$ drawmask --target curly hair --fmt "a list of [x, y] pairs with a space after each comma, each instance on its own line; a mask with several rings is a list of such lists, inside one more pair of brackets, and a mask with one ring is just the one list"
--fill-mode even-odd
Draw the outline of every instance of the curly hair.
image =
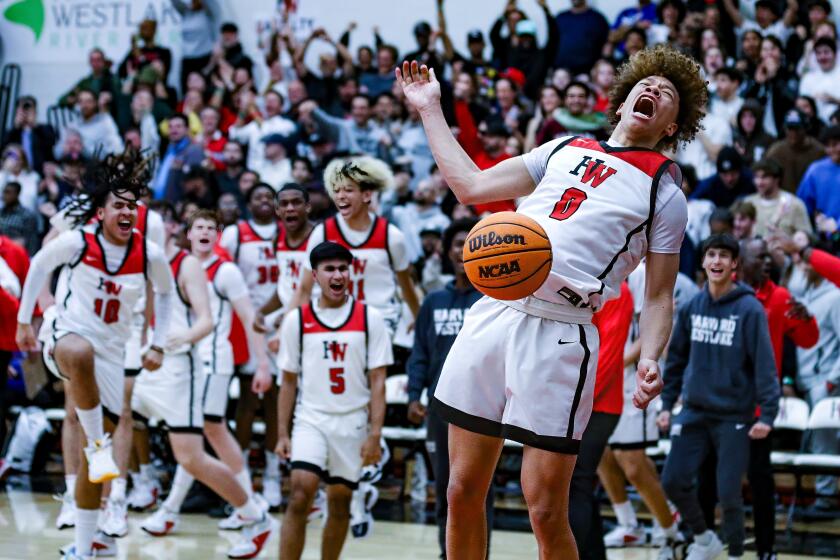
[[376, 158], [368, 156], [355, 156], [344, 159], [340, 158], [335, 158], [328, 164], [324, 172], [324, 184], [330, 197], [334, 198], [334, 188], [338, 181], [344, 178], [348, 179], [359, 185], [362, 191], [373, 191], [377, 192], [389, 189], [393, 186], [394, 180], [393, 174], [388, 165]]
[[692, 141], [701, 128], [700, 122], [705, 113], [708, 98], [707, 83], [701, 76], [699, 64], [691, 58], [670, 47], [659, 45], [655, 47], [642, 50], [631, 57], [628, 62], [620, 67], [614, 83], [609, 93], [610, 105], [608, 113], [609, 122], [614, 125], [618, 123], [621, 117], [615, 112], [639, 81], [651, 76], [660, 76], [669, 80], [676, 88], [679, 98], [679, 106], [676, 122], [678, 126], [676, 133], [669, 137], [664, 137], [656, 147], [660, 149], [676, 148], [679, 143]]
[[108, 155], [100, 160], [95, 153], [84, 174], [84, 192], [72, 202], [67, 215], [75, 228], [88, 223], [96, 216], [97, 210], [105, 205], [109, 194], [113, 193], [120, 198], [125, 198], [125, 194], [134, 194], [134, 200], [139, 200], [146, 192], [152, 177], [152, 157], [147, 158], [139, 151], [128, 148], [122, 153]]

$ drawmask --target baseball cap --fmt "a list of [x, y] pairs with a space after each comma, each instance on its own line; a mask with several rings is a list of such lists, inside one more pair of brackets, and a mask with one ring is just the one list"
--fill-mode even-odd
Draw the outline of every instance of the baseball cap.
[[471, 29], [467, 35], [467, 39], [468, 43], [477, 42], [484, 42], [483, 32], [479, 29]]
[[327, 143], [328, 139], [317, 132], [312, 132], [307, 138], [307, 143], [311, 145], [322, 145]]
[[740, 170], [742, 166], [742, 158], [734, 148], [730, 147], [725, 147], [720, 152], [717, 159], [717, 172], [726, 172], [736, 170]]
[[519, 88], [523, 88], [526, 83], [526, 79], [525, 75], [522, 71], [517, 68], [509, 67], [500, 74], [500, 77], [508, 79], [515, 83]]
[[517, 22], [516, 27], [516, 35], [531, 35], [536, 36], [537, 30], [535, 23], [532, 20], [524, 19]]
[[282, 134], [278, 133], [274, 133], [266, 135], [262, 138], [262, 142], [266, 144], [281, 144], [285, 145], [288, 141], [288, 137]]
[[792, 109], [785, 115], [784, 124], [785, 128], [800, 128], [806, 126], [805, 117], [799, 110]]
[[427, 21], [422, 21], [417, 23], [414, 27], [413, 31], [414, 35], [430, 35], [432, 30], [430, 25]]

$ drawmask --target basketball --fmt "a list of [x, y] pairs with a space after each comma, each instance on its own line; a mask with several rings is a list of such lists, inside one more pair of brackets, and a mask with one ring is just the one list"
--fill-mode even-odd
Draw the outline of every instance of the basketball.
[[515, 212], [499, 212], [482, 220], [471, 230], [464, 246], [463, 255], [466, 273], [473, 285], [484, 294], [499, 300], [516, 300], [533, 294], [542, 284], [550, 272], [552, 261], [552, 251], [550, 242], [543, 228], [533, 219]]

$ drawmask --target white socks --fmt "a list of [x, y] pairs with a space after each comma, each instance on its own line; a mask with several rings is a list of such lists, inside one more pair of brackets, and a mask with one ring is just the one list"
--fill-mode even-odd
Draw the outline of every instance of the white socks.
[[240, 472], [235, 474], [235, 478], [246, 492], [246, 494], [250, 500], [253, 494], [253, 487], [249, 471], [247, 467], [244, 467]]
[[241, 507], [237, 509], [238, 515], [244, 519], [249, 520], [257, 520], [263, 518], [263, 512], [255, 502], [250, 492], [246, 503]]
[[280, 461], [279, 456], [274, 453], [270, 451], [266, 450], [265, 455], [266, 466], [265, 467], [264, 476], [274, 478], [280, 478]]
[[111, 481], [111, 488], [109, 496], [109, 500], [125, 500], [126, 496], [127, 479], [119, 477]]
[[64, 492], [74, 496], [77, 474], [65, 474], [64, 478], [65, 478], [66, 491]]
[[190, 474], [180, 465], [178, 464], [169, 494], [163, 505], [171, 512], [178, 513], [195, 478]]
[[618, 504], [613, 504], [612, 507], [615, 513], [618, 522], [621, 526], [633, 528], [637, 527], [638, 523], [635, 511], [629, 501]]
[[83, 410], [79, 408], [75, 408], [80, 423], [87, 440], [87, 446], [92, 447], [95, 441], [103, 439], [104, 435], [103, 412], [101, 403], [92, 409], [87, 410]]
[[75, 539], [76, 554], [80, 556], [89, 556], [92, 552], [93, 542], [97, 527], [100, 510], [98, 509], [94, 510], [76, 509], [76, 516], [74, 533]]

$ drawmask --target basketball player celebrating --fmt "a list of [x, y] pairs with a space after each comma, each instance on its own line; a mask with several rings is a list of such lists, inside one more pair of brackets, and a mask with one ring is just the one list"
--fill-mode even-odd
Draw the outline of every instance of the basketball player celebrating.
[[17, 341], [20, 349], [35, 350], [36, 342], [30, 321], [37, 297], [53, 270], [68, 265], [65, 296], [58, 303], [49, 354], [66, 382], [66, 389], [73, 402], [86, 442], [76, 483], [76, 504], [75, 541], [65, 554], [66, 559], [92, 556], [103, 482], [117, 478], [120, 473], [113, 459], [110, 435], [122, 410], [125, 346], [130, 334], [135, 305], [146, 289], [147, 275], [154, 287], [158, 326], [149, 350], [142, 358], [143, 366], [152, 372], [160, 367], [168, 329], [172, 284], [172, 276], [162, 248], [146, 241], [134, 228], [137, 218], [137, 201], [148, 180], [147, 163], [132, 151], [119, 156], [110, 156], [92, 170], [90, 199], [76, 207], [73, 225], [86, 224], [82, 229], [62, 233], [34, 257], [24, 289], [18, 319]]
[[[280, 419], [277, 454], [291, 461], [291, 499], [282, 525], [280, 555], [284, 559], [299, 559], [303, 551], [307, 517], [321, 479], [327, 484], [328, 513], [322, 541], [321, 557], [326, 560], [338, 560], [348, 531], [352, 492], [358, 485], [363, 466], [375, 464], [380, 458], [380, 437], [385, 414], [385, 368], [393, 362], [391, 344], [384, 320], [375, 308], [364, 304], [349, 295], [350, 270], [354, 257], [348, 249], [336, 243], [323, 242], [312, 249], [309, 256], [311, 269], [321, 292], [316, 300], [288, 313], [282, 323], [279, 366], [283, 373], [279, 406]], [[291, 422], [293, 426], [291, 438], [288, 430]]]
[[[171, 506], [185, 495], [184, 485], [180, 483], [185, 471], [205, 484], [237, 508], [237, 515], [248, 525], [245, 537], [228, 552], [229, 558], [251, 558], [259, 553], [270, 533], [270, 521], [251, 496], [240, 484], [229, 467], [204, 451], [202, 433], [203, 424], [201, 395], [204, 388], [204, 378], [195, 345], [212, 332], [213, 326], [206, 275], [200, 262], [186, 251], [179, 248], [171, 237], [167, 245], [167, 253], [174, 278], [177, 298], [174, 298], [169, 338], [160, 370], [155, 372], [144, 370], [137, 379], [132, 404], [133, 410], [145, 418], [155, 417], [165, 421], [169, 429], [169, 439], [178, 465], [175, 477], [178, 481], [166, 502], [141, 527], [153, 536], [161, 536], [175, 529], [178, 519], [177, 510]], [[200, 212], [191, 217], [191, 226], [204, 215]], [[208, 220], [212, 228], [216, 222]]]
[[[204, 423], [203, 431], [218, 457], [232, 472], [249, 497], [254, 497], [250, 475], [236, 440], [226, 426], [225, 419], [229, 396], [228, 392], [233, 373], [233, 355], [229, 339], [233, 313], [237, 312], [245, 327], [249, 347], [255, 350], [255, 363], [257, 368], [250, 388], [255, 392], [265, 392], [271, 382], [264, 338], [251, 329], [254, 314], [242, 273], [233, 263], [221, 260], [213, 251], [218, 239], [218, 217], [214, 211], [199, 210], [191, 217], [187, 237], [191, 246], [191, 253], [201, 264], [205, 272], [210, 300], [210, 307], [214, 320], [212, 333], [200, 341], [198, 347], [199, 356], [203, 364], [205, 382], [202, 391]], [[143, 527], [148, 533], [160, 536], [172, 530], [176, 516], [193, 482], [193, 477], [183, 468], [178, 468], [170, 495], [161, 509], [144, 523]], [[219, 522], [220, 529], [238, 530], [249, 525], [252, 518], [235, 510], [229, 517]], [[253, 540], [256, 546], [261, 547], [257, 533]]]
[[673, 307], [673, 290], [687, 215], [676, 166], [657, 151], [693, 139], [708, 95], [696, 62], [666, 46], [639, 52], [621, 69], [611, 94], [611, 121], [617, 126], [607, 142], [572, 137], [562, 138], [481, 172], [451, 134], [440, 105], [440, 85], [432, 71], [413, 60], [394, 71], [410, 104], [419, 112], [438, 166], [461, 203], [470, 204], [525, 197], [517, 211], [539, 222], [553, 244], [553, 264], [546, 282], [532, 295], [521, 300], [501, 302], [484, 297], [471, 308], [444, 366], [432, 404], [450, 424], [450, 469], [447, 556], [469, 559], [484, 558], [486, 547], [484, 501], [505, 437], [523, 442], [522, 486], [542, 558], [578, 558], [568, 522], [569, 483], [581, 437], [591, 413], [598, 341], [590, 316], [605, 301], [617, 295], [620, 283], [645, 255], [648, 263], [644, 306], [641, 315], [642, 348], [633, 403], [643, 409], [663, 388], [657, 361], [670, 336]]
[[[227, 227], [222, 234], [220, 244], [231, 256], [244, 276], [253, 309], [258, 310], [276, 293], [279, 271], [275, 258], [275, 248], [280, 231], [275, 210], [275, 189], [266, 183], [258, 183], [247, 193], [247, 204], [251, 218]], [[249, 342], [250, 359], [248, 364], [241, 369], [241, 390], [236, 409], [236, 439], [247, 456], [252, 434], [252, 427], [258, 408], [263, 407], [266, 427], [265, 450], [266, 467], [263, 478], [279, 481], [276, 485], [269, 484], [269, 492], [263, 493], [272, 506], [280, 506], [280, 481], [279, 461], [273, 451], [276, 444], [277, 404], [277, 385], [271, 382], [263, 398], [252, 390], [255, 365], [254, 357], [258, 353]], [[240, 319], [245, 326], [245, 318], [239, 315]]]

